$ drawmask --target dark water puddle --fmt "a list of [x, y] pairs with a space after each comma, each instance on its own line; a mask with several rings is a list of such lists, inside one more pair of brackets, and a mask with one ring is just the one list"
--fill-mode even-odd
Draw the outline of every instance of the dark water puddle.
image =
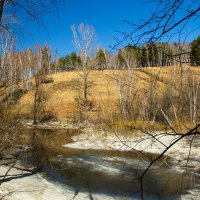
[[[25, 160], [26, 163], [31, 163], [37, 166], [40, 170], [40, 171], [45, 173], [47, 178], [53, 181], [61, 183], [66, 186], [72, 188], [75, 192], [104, 193], [112, 196], [127, 197], [127, 199], [135, 199], [140, 198], [140, 183], [139, 178], [146, 168], [150, 161], [146, 158], [141, 156], [138, 152], [121, 152], [113, 151], [77, 150], [64, 148], [62, 145], [71, 142], [71, 137], [76, 134], [78, 134], [77, 131], [67, 130], [39, 130], [34, 133], [34, 138], [30, 139], [38, 145], [36, 147]], [[150, 170], [148, 172], [143, 180], [144, 186], [144, 193], [145, 199], [179, 199], [180, 194], [186, 194], [190, 189], [194, 189], [200, 183], [200, 179], [198, 175], [193, 173], [180, 173], [174, 171], [169, 158], [167, 158], [167, 163], [170, 165], [161, 165], [162, 161], [158, 163]], [[156, 155], [152, 155], [153, 158]]]

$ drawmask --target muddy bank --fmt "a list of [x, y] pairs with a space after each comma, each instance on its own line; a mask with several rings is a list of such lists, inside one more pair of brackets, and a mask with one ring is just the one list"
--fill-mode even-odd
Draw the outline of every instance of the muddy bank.
[[33, 120], [25, 120], [21, 122], [23, 123], [22, 124], [27, 128], [31, 128], [46, 129], [79, 129], [84, 128], [85, 124], [83, 123], [75, 123], [63, 121], [50, 121], [37, 123], [36, 125], [33, 124]]

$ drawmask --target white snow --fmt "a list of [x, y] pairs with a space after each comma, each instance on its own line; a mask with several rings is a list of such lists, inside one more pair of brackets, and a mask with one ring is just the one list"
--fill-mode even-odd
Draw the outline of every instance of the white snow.
[[[65, 188], [58, 184], [50, 182], [43, 178], [41, 174], [37, 173], [37, 174], [21, 178], [11, 180], [2, 184], [0, 188], [0, 198], [5, 196], [4, 200], [57, 200], [55, 199], [64, 200], [72, 199], [83, 200], [91, 199], [91, 195], [94, 200], [118, 200], [122, 197], [113, 197], [101, 194], [93, 194], [85, 193], [81, 192], [77, 194], [73, 190], [69, 188]], [[69, 148], [82, 149], [96, 149], [128, 151], [134, 149], [138, 151], [148, 152], [155, 153], [161, 153], [166, 147], [165, 145], [171, 144], [177, 136], [176, 137], [168, 135], [160, 135], [154, 138], [144, 135], [141, 137], [136, 137], [129, 134], [128, 136], [122, 135], [116, 135], [116, 133], [109, 133], [102, 131], [96, 132], [91, 129], [88, 135], [88, 132], [83, 133], [72, 138], [73, 142], [68, 144], [63, 144], [63, 147]], [[185, 139], [179, 142], [167, 151], [166, 154], [172, 157], [179, 162], [177, 170], [183, 170], [187, 160], [190, 148], [190, 146]], [[191, 160], [193, 160], [188, 163], [195, 168], [199, 168], [200, 158], [200, 152], [197, 146], [191, 149], [190, 156]], [[181, 199], [185, 200], [190, 199], [200, 199], [200, 190], [192, 190], [186, 195], [182, 195]], [[23, 172], [16, 169], [12, 169], [8, 175], [15, 175]], [[0, 166], [0, 176], [4, 175], [7, 169], [6, 167]], [[111, 171], [114, 169], [107, 167], [106, 169], [102, 166], [101, 170], [106, 170]], [[118, 173], [117, 171], [114, 173]]]
[[[97, 133], [91, 130], [90, 134], [84, 133], [72, 137], [73, 143], [63, 144], [63, 147], [69, 148], [82, 149], [112, 150], [127, 151], [134, 150], [139, 151], [145, 153], [152, 153], [161, 154], [166, 148], [168, 146], [174, 142], [179, 136], [175, 136], [164, 134], [166, 133], [157, 132], [156, 135], [154, 133], [154, 138], [147, 135], [138, 136], [136, 137], [129, 134], [128, 136], [114, 133], [108, 133], [101, 131]], [[191, 151], [187, 139], [183, 139], [178, 142], [169, 149], [165, 154], [166, 155], [170, 156], [180, 163], [178, 164], [183, 166], [187, 161], [188, 155], [190, 158], [190, 165], [194, 168], [199, 167], [200, 157], [200, 152], [198, 146], [192, 146]]]
[[[16, 179], [3, 183], [0, 188], [0, 199], [4, 196], [6, 196], [2, 199], [9, 200], [62, 200], [69, 200], [73, 199], [78, 200], [86, 200], [90, 199], [90, 195], [92, 196], [94, 200], [98, 200], [102, 199], [107, 200], [112, 200], [117, 199], [116, 197], [112, 197], [105, 195], [101, 194], [97, 194], [83, 193], [84, 192], [77, 193], [69, 188], [65, 188], [58, 184], [52, 183], [48, 181], [44, 178], [40, 175], [42, 174], [36, 173], [38, 174], [28, 176], [26, 177]], [[10, 175], [15, 175], [20, 174], [23, 172], [22, 171], [14, 169], [12, 169], [9, 174]], [[0, 170], [0, 174], [2, 175], [6, 173], [7, 167], [2, 167], [1, 165]]]

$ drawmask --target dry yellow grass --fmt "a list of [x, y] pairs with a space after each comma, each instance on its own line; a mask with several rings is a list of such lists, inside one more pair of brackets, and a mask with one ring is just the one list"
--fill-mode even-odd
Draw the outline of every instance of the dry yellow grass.
[[[59, 73], [52, 75], [54, 82], [47, 84], [42, 84], [42, 89], [43, 93], [46, 97], [46, 101], [45, 105], [46, 109], [54, 113], [58, 120], [62, 120], [73, 119], [77, 111], [77, 104], [76, 100], [79, 95], [81, 91], [82, 80], [79, 72], [65, 72]], [[119, 95], [118, 88], [116, 82], [118, 80], [126, 83], [128, 74], [127, 70], [109, 70], [99, 71], [95, 70], [90, 72], [89, 79], [88, 79], [91, 83], [88, 96], [92, 106], [90, 113], [91, 116], [96, 116], [98, 110], [101, 110], [102, 116], [106, 116], [114, 111], [118, 112]], [[136, 89], [143, 91], [148, 90], [150, 81], [158, 77], [157, 86], [158, 94], [162, 94], [162, 89], [166, 86], [167, 82], [173, 79], [175, 72], [176, 76], [175, 79], [178, 79], [180, 75], [180, 68], [166, 67], [158, 68], [160, 67], [154, 67], [150, 68], [134, 69], [133, 78], [135, 82], [131, 85]], [[31, 116], [33, 101], [33, 97], [34, 91], [30, 91], [21, 98], [17, 106], [17, 110], [24, 115]], [[193, 74], [200, 79], [200, 69], [195, 67], [184, 67], [184, 72], [189, 72]]]

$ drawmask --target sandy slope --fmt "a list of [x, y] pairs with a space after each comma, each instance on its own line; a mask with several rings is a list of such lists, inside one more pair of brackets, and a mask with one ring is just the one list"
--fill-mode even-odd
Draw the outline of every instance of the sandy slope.
[[[83, 87], [83, 80], [79, 71], [72, 71], [68, 72], [65, 72], [54, 74], [52, 76], [55, 82], [47, 84], [41, 84], [42, 95], [45, 100], [45, 110], [48, 111], [55, 117], [59, 120], [70, 120], [79, 118], [79, 111], [78, 99], [82, 99]], [[89, 83], [88, 99], [90, 108], [89, 116], [94, 120], [101, 112], [101, 117], [106, 118], [110, 117], [111, 113], [115, 114], [119, 113], [119, 83], [116, 82], [123, 82], [129, 85], [130, 83], [126, 83], [128, 75], [128, 71], [124, 70], [94, 70], [89, 73], [88, 79]], [[162, 94], [165, 90], [166, 85], [171, 81], [174, 74], [174, 67], [150, 67], [146, 68], [137, 68], [133, 70], [134, 78], [133, 86], [134, 90], [143, 91], [136, 94], [139, 101], [145, 100], [143, 94], [148, 91], [150, 86], [149, 83], [151, 78], [158, 78], [156, 93], [160, 95], [157, 96], [162, 96]], [[33, 99], [34, 91], [30, 91], [24, 95], [20, 98], [18, 106], [16, 106], [16, 111], [21, 113], [24, 117], [31, 117], [32, 113]], [[200, 76], [200, 69], [197, 67], [184, 67], [185, 72], [192, 72], [198, 80]], [[180, 74], [180, 69], [178, 66], [176, 69], [176, 75]], [[126, 88], [124, 85], [123, 88], [123, 92]], [[177, 75], [177, 85], [179, 78]]]

